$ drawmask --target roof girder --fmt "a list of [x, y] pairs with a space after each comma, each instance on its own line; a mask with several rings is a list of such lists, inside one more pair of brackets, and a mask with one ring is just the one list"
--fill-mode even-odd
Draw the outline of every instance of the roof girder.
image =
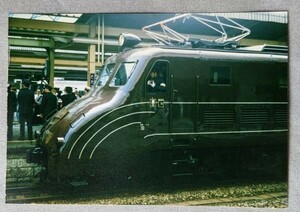
[[[23, 64], [40, 65], [44, 65], [45, 63], [46, 57], [45, 59], [41, 58], [23, 57], [10, 57], [10, 63], [15, 64]], [[87, 67], [88, 63], [87, 61], [69, 60], [55, 59], [54, 61], [54, 65], [59, 66], [72, 66], [83, 67]], [[98, 67], [101, 67], [102, 63], [98, 62], [94, 64]]]
[[18, 38], [9, 38], [9, 45], [13, 46], [17, 46], [32, 47], [47, 48], [51, 47], [50, 41], [44, 40], [34, 40]]
[[9, 18], [9, 28], [32, 29], [47, 30], [57, 32], [57, 31], [62, 32], [66, 32], [78, 34], [88, 34], [89, 32], [89, 25], [77, 24], [67, 23], [55, 22], [36, 20], [12, 18]]

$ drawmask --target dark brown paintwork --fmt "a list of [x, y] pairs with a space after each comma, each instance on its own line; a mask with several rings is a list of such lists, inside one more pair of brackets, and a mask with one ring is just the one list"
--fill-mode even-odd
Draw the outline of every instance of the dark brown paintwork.
[[[157, 176], [164, 175], [199, 175], [214, 169], [219, 160], [223, 157], [220, 151], [235, 150], [234, 157], [246, 157], [250, 164], [255, 164], [261, 155], [265, 155], [265, 150], [272, 148], [279, 151], [279, 157], [286, 158], [288, 111], [287, 80], [287, 56], [256, 53], [244, 53], [220, 51], [190, 50], [149, 48], [130, 50], [116, 57], [116, 65], [109, 82], [113, 77], [120, 63], [136, 61], [137, 65], [131, 77], [126, 86], [112, 87], [108, 83], [100, 88], [94, 88], [89, 95], [73, 103], [61, 111], [44, 127], [42, 136], [37, 142], [46, 150], [48, 172], [49, 176], [72, 177], [79, 175], [88, 176], [94, 175], [105, 176], [118, 176], [127, 177], [153, 174]], [[169, 64], [166, 80], [167, 87], [166, 92], [153, 94], [146, 92], [146, 78], [157, 61], [165, 61]], [[230, 72], [230, 84], [212, 84], [211, 71], [214, 66], [221, 67], [227, 67]], [[57, 144], [57, 137], [64, 137], [65, 141], [63, 147]], [[151, 99], [161, 103], [151, 107], [150, 103]], [[48, 129], [52, 137], [47, 140], [45, 133]], [[255, 155], [256, 146], [261, 146]], [[76, 120], [81, 120], [76, 125]]]

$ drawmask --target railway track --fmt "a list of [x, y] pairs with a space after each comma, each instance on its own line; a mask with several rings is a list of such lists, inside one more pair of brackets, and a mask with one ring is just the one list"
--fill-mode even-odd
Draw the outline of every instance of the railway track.
[[212, 205], [216, 206], [231, 203], [238, 203], [248, 201], [255, 201], [260, 200], [258, 201], [267, 200], [282, 198], [287, 198], [287, 192], [274, 192], [276, 193], [271, 193], [258, 195], [254, 196], [239, 197], [231, 198], [232, 197], [226, 198], [217, 198], [201, 200], [188, 201], [184, 202], [174, 203], [171, 205], [191, 206]]
[[62, 198], [62, 197], [66, 197], [70, 196], [70, 193], [66, 192], [62, 193], [58, 193], [53, 190], [53, 188], [35, 185], [28, 185], [24, 186], [8, 187], [6, 190], [6, 203], [30, 203], [40, 201], [45, 201]]
[[277, 183], [259, 184], [246, 185], [248, 184], [239, 185], [235, 184], [222, 186], [213, 186], [205, 187], [201, 186], [189, 187], [180, 186], [169, 188], [165, 188], [153, 187], [145, 189], [129, 188], [117, 188], [107, 191], [96, 189], [92, 189], [88, 186], [76, 186], [60, 188], [51, 186], [46, 186], [40, 187], [35, 185], [31, 186], [15, 187], [7, 188], [6, 203], [17, 203], [68, 204], [77, 203], [88, 204], [131, 205], [169, 205], [192, 206], [198, 206], [209, 205], [213, 206], [226, 205], [236, 206], [247, 202], [260, 201], [276, 207], [287, 207], [287, 183]]

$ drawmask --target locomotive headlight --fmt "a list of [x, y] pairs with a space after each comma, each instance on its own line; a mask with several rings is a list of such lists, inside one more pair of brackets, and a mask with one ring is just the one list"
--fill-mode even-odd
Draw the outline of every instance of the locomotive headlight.
[[58, 137], [57, 140], [58, 143], [64, 143], [65, 141], [63, 137]]
[[123, 46], [125, 39], [123, 34], [122, 33], [119, 37], [119, 46]]
[[65, 142], [64, 138], [62, 137], [57, 137], [57, 142], [58, 146], [62, 146]]
[[119, 46], [124, 47], [132, 47], [140, 43], [141, 41], [141, 39], [137, 36], [133, 34], [127, 33], [121, 33], [119, 37]]

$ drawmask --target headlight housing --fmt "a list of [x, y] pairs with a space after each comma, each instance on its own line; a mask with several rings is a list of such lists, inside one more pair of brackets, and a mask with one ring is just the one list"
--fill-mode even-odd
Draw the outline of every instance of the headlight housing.
[[135, 46], [141, 42], [141, 39], [137, 36], [133, 34], [127, 33], [121, 33], [119, 36], [119, 46], [124, 47], [131, 47]]

